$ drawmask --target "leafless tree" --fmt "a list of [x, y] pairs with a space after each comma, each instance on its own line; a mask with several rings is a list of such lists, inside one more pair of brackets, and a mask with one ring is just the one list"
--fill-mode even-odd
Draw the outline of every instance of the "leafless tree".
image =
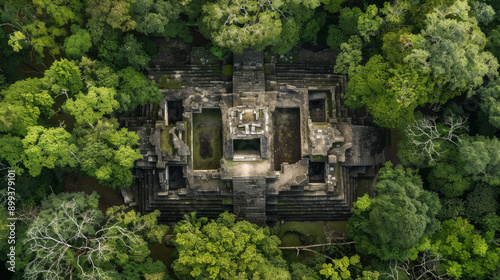
[[404, 275], [413, 280], [430, 279], [450, 279], [446, 273], [439, 273], [440, 263], [445, 260], [436, 252], [428, 250], [424, 250], [416, 261], [411, 261], [408, 259], [402, 262], [394, 261], [390, 262], [390, 273], [384, 273], [389, 279], [397, 280]]
[[133, 251], [132, 245], [140, 243], [142, 239], [137, 233], [143, 229], [144, 225], [139, 224], [132, 229], [124, 228], [109, 218], [102, 226], [101, 223], [102, 218], [98, 209], [94, 209], [81, 212], [77, 201], [73, 200], [63, 203], [56, 214], [46, 218], [43, 212], [34, 220], [27, 233], [28, 253], [34, 253], [36, 258], [28, 264], [25, 270], [25, 279], [39, 279], [41, 275], [45, 279], [71, 279], [77, 275], [83, 279], [113, 279], [114, 270], [105, 270], [99, 265], [108, 261], [110, 254], [117, 254], [117, 249], [109, 243], [117, 242]]
[[441, 126], [436, 122], [437, 117], [424, 117], [416, 121], [411, 125], [410, 125], [405, 129], [405, 133], [410, 140], [410, 143], [415, 146], [414, 154], [420, 154], [425, 156], [431, 164], [443, 155], [436, 149], [436, 145], [442, 141], [451, 143], [456, 146], [459, 146], [462, 141], [462, 134], [467, 131], [466, 120], [465, 118], [453, 116], [447, 116], [444, 120]]

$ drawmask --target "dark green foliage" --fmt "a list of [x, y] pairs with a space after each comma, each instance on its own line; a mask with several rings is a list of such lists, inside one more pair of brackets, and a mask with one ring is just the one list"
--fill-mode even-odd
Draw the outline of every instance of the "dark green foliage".
[[138, 105], [154, 104], [158, 104], [163, 97], [156, 84], [149, 80], [142, 73], [135, 71], [132, 67], [128, 67], [121, 70], [116, 73], [120, 79], [118, 89], [118, 93], [116, 98], [120, 104], [119, 111], [133, 111]]
[[465, 172], [463, 168], [465, 164], [459, 155], [459, 148], [451, 145], [447, 145], [446, 153], [446, 157], [441, 160], [432, 168], [428, 178], [430, 188], [448, 198], [457, 197], [461, 196], [472, 187], [472, 178]]
[[6, 89], [0, 92], [0, 96], [4, 98], [0, 105], [0, 132], [7, 132], [19, 135], [25, 135], [30, 126], [37, 125], [40, 120], [46, 120], [53, 114], [52, 105], [54, 101], [46, 89], [42, 80], [35, 78], [33, 79], [29, 78], [17, 82], [11, 85]]
[[131, 170], [136, 160], [143, 157], [134, 147], [138, 144], [138, 137], [136, 133], [130, 132], [125, 128], [118, 130], [118, 122], [114, 119], [102, 119], [92, 128], [86, 128], [82, 127], [75, 129], [75, 133], [79, 150], [77, 156], [80, 162], [80, 167], [87, 175], [95, 177], [101, 185], [108, 186], [112, 188], [127, 187], [133, 182], [133, 176]]
[[379, 177], [375, 189], [378, 195], [372, 199], [366, 195], [354, 203], [354, 215], [349, 219], [346, 234], [356, 242], [356, 251], [365, 254], [374, 255], [383, 260], [402, 260], [411, 256], [416, 253], [414, 247], [418, 244], [422, 237], [428, 236], [439, 228], [439, 223], [435, 217], [440, 209], [439, 199], [436, 194], [423, 190], [421, 178], [413, 171], [399, 166], [393, 169], [389, 163], [379, 171]]
[[479, 184], [467, 195], [465, 206], [466, 205], [465, 213], [467, 218], [475, 223], [479, 223], [481, 219], [488, 214], [494, 214], [498, 211], [499, 207], [497, 191], [492, 187]]
[[455, 219], [457, 218], [465, 215], [465, 203], [463, 199], [459, 198], [445, 198], [440, 200], [441, 202], [441, 206], [442, 206], [440, 211], [438, 214], [438, 218], [441, 220]]
[[482, 87], [476, 92], [479, 94], [482, 101], [481, 104], [481, 110], [487, 114], [488, 118], [490, 124], [495, 127], [500, 129], [500, 79], [498, 79], [489, 82], [486, 87]]

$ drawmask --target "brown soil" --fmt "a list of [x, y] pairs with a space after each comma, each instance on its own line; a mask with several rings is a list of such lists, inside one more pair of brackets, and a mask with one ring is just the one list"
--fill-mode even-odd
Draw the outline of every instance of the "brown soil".
[[276, 171], [281, 170], [281, 164], [285, 162], [292, 164], [298, 162], [301, 158], [300, 116], [300, 110], [297, 108], [277, 108], [273, 115], [274, 129], [274, 167]]
[[208, 159], [213, 157], [213, 149], [211, 144], [213, 135], [212, 131], [205, 130], [205, 131], [200, 132], [199, 137], [199, 144], [200, 142], [199, 151], [200, 155], [202, 159]]
[[70, 173], [65, 178], [65, 182], [64, 191], [71, 192], [79, 192], [83, 191], [87, 194], [91, 194], [94, 190], [100, 195], [99, 204], [99, 209], [104, 212], [105, 212], [107, 208], [117, 205], [123, 205], [124, 203], [123, 198], [119, 192], [108, 187], [100, 186], [95, 178], [91, 177], [82, 177], [75, 173]]

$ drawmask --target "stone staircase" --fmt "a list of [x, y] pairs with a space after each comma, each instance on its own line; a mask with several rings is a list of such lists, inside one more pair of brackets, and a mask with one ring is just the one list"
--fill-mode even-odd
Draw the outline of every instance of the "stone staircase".
[[148, 73], [150, 76], [157, 84], [163, 76], [168, 76], [168, 82], [180, 82], [183, 87], [193, 87], [210, 89], [214, 93], [226, 93], [232, 91], [232, 83], [223, 77], [221, 65], [180, 65], [176, 66], [166, 66], [151, 68]]
[[184, 215], [195, 211], [199, 217], [207, 217], [211, 219], [216, 219], [222, 213], [226, 211], [232, 212], [233, 208], [231, 195], [223, 195], [219, 192], [210, 192], [182, 193], [182, 191], [178, 191], [177, 194], [170, 194], [167, 196], [156, 195], [160, 189], [158, 174], [158, 170], [154, 169], [136, 169], [136, 183], [138, 187], [138, 196], [140, 209], [141, 213], [149, 213], [159, 209], [161, 212], [160, 220], [164, 222], [176, 222], [182, 219]]
[[233, 93], [252, 92], [265, 92], [265, 78], [263, 64], [264, 59], [262, 52], [246, 51], [241, 54], [235, 54], [233, 57], [234, 64], [233, 69]]

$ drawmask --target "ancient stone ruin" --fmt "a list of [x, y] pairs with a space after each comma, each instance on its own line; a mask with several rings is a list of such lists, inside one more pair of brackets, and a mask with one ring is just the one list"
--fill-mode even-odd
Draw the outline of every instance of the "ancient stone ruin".
[[[142, 106], [134, 116], [120, 117], [121, 124], [140, 135], [140, 151], [144, 158], [136, 163], [134, 170], [136, 180], [131, 188], [122, 190], [128, 204], [138, 206], [142, 212], [161, 210], [163, 221], [179, 221], [185, 214], [195, 211], [201, 216], [216, 217], [223, 211], [233, 212], [240, 218], [262, 225], [291, 220], [332, 220], [347, 219], [351, 214], [352, 202], [355, 200], [358, 178], [373, 178], [379, 166], [384, 162], [385, 130], [372, 126], [370, 117], [363, 115], [358, 117], [355, 111], [347, 109], [343, 103], [346, 81], [346, 76], [333, 74], [332, 54], [328, 51], [314, 52], [297, 49], [293, 55], [271, 56], [262, 52], [247, 51], [221, 63], [212, 59], [190, 57], [180, 64], [171, 65], [159, 58], [151, 62], [150, 78], [159, 84], [164, 97], [159, 106]], [[172, 46], [177, 52], [193, 53], [189, 46]]]

